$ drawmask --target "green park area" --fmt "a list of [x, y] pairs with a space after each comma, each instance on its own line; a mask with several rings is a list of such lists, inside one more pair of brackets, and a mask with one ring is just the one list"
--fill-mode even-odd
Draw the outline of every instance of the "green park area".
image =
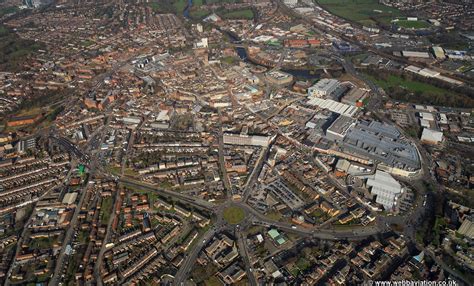
[[37, 250], [44, 249], [48, 249], [52, 248], [55, 242], [56, 238], [57, 237], [39, 237], [41, 238], [36, 238], [31, 241], [30, 245], [29, 245], [31, 249], [39, 249]]
[[21, 69], [21, 64], [25, 61], [27, 56], [32, 53], [43, 47], [40, 43], [29, 40], [22, 39], [17, 35], [6, 27], [0, 24], [0, 67], [4, 70], [16, 71]]
[[375, 25], [376, 20], [386, 24], [389, 24], [391, 20], [399, 16], [401, 12], [397, 9], [380, 4], [378, 0], [316, 0], [321, 6], [333, 14], [351, 21], [358, 22], [359, 24], [368, 26]]
[[[121, 176], [122, 174], [122, 167], [120, 166], [114, 166], [110, 165], [106, 168], [114, 175], [117, 176]], [[134, 177], [138, 176], [138, 174], [134, 169], [127, 167], [125, 168], [124, 169], [124, 173], [123, 175], [130, 177]]]
[[18, 7], [14, 6], [7, 6], [9, 7], [4, 7], [0, 8], [0, 17], [4, 16], [5, 15], [14, 13], [18, 11], [19, 9]]
[[449, 89], [438, 87], [431, 84], [422, 82], [412, 79], [407, 79], [401, 76], [395, 75], [382, 76], [368, 75], [366, 76], [373, 81], [379, 86], [385, 90], [389, 96], [393, 99], [412, 103], [427, 104], [440, 106], [461, 107], [474, 107], [474, 99], [473, 99], [466, 95], [461, 94]]
[[187, 0], [155, 0], [148, 2], [148, 4], [155, 12], [162, 13], [172, 13], [179, 14], [183, 12], [187, 4]]
[[421, 20], [414, 21], [402, 20], [398, 20], [396, 23], [399, 27], [409, 29], [422, 29], [430, 27], [429, 23], [425, 21]]
[[[205, 0], [203, 1], [207, 4], [222, 3], [234, 3], [239, 1], [237, 0]], [[195, 1], [193, 0], [193, 4]]]
[[175, 11], [179, 13], [183, 11], [186, 7], [188, 1], [186, 0], [176, 0], [178, 1], [173, 1], [175, 2], [174, 5]]
[[404, 79], [401, 77], [394, 75], [390, 75], [386, 80], [380, 79], [375, 79], [375, 80], [379, 86], [385, 89], [389, 89], [395, 87], [400, 87], [405, 89], [411, 92], [428, 92], [437, 95], [442, 95], [448, 91], [429, 84], [411, 80]]
[[81, 43], [82, 46], [87, 47], [91, 46], [91, 45], [95, 44], [95, 42], [91, 40], [86, 39], [88, 40], [83, 40]]
[[199, 20], [204, 18], [211, 14], [211, 12], [207, 10], [201, 9], [191, 9], [189, 15], [192, 19]]
[[219, 15], [223, 17], [225, 19], [246, 19], [250, 20], [254, 18], [254, 14], [252, 10], [253, 9], [237, 9], [239, 10], [224, 11], [219, 13]]
[[239, 207], [235, 206], [233, 206], [225, 209], [223, 213], [224, 219], [230, 224], [237, 224], [241, 222], [245, 217], [245, 213], [243, 209]]

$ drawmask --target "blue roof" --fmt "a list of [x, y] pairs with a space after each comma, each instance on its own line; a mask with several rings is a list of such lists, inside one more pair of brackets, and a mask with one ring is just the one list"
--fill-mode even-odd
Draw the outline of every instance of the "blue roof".
[[417, 255], [413, 257], [413, 258], [419, 262], [422, 262], [424, 258], [424, 251], [421, 251], [423, 252], [419, 252], [421, 253]]

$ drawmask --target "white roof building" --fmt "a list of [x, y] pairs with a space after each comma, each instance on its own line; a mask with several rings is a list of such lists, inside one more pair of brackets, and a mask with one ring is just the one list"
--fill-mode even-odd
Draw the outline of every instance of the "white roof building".
[[223, 136], [223, 140], [224, 144], [235, 145], [241, 145], [258, 146], [267, 147], [270, 143], [270, 137], [265, 136], [251, 135], [253, 136], [239, 134], [235, 134], [225, 133]]
[[407, 51], [402, 51], [402, 55], [405, 57], [411, 57], [426, 58], [430, 58], [430, 57], [429, 53], [425, 52]]
[[441, 112], [439, 122], [442, 124], [448, 124], [448, 119], [446, 114], [442, 113]]
[[308, 88], [308, 96], [313, 96], [324, 97], [329, 95], [332, 93], [339, 87], [340, 83], [338, 80], [334, 79], [330, 79], [324, 78], [326, 79], [322, 79], [312, 86], [312, 87]]
[[430, 122], [431, 121], [421, 118], [420, 119], [420, 125], [425, 128], [429, 128], [431, 127]]
[[65, 194], [63, 199], [62, 202], [64, 204], [70, 205], [74, 203], [76, 200], [78, 194], [75, 192], [73, 193], [67, 193]]
[[420, 140], [425, 143], [432, 144], [438, 144], [443, 141], [443, 133], [439, 131], [431, 130], [433, 129], [424, 128], [422, 134], [422, 135]]
[[367, 180], [367, 186], [372, 187], [371, 192], [372, 194], [376, 195], [376, 202], [383, 205], [386, 210], [391, 210], [396, 204], [398, 197], [402, 192], [402, 187], [400, 183], [396, 180], [388, 173], [381, 171], [377, 170], [375, 174]]
[[421, 68], [411, 65], [408, 66], [404, 68], [404, 69], [411, 72], [416, 73], [418, 74], [421, 70]]
[[284, 0], [284, 4], [290, 7], [291, 8], [295, 7], [298, 3], [298, 0]]
[[436, 71], [430, 69], [424, 68], [419, 71], [419, 73], [420, 75], [426, 77], [436, 77], [440, 75], [440, 73]]
[[433, 48], [432, 46], [433, 53], [437, 59], [444, 59], [446, 58], [445, 53], [443, 48], [438, 46], [434, 46]]
[[161, 110], [158, 115], [156, 119], [156, 121], [169, 121], [170, 119], [169, 110]]
[[319, 108], [327, 109], [333, 112], [350, 117], [354, 117], [357, 112], [358, 112], [359, 108], [351, 105], [349, 105], [342, 103], [329, 99], [323, 99], [316, 97], [315, 97], [308, 101], [309, 106], [310, 105], [315, 106], [321, 107]]
[[420, 117], [426, 120], [430, 121], [434, 121], [435, 119], [432, 113], [424, 112], [420, 112]]

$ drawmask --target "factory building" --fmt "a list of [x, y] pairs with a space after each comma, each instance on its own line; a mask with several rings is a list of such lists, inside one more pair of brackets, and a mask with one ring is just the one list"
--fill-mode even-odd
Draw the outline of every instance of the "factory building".
[[354, 117], [359, 110], [359, 108], [358, 107], [342, 103], [336, 101], [331, 99], [324, 99], [316, 97], [313, 97], [312, 99], [308, 101], [307, 105], [317, 106], [321, 108], [326, 109], [339, 114], [342, 115], [349, 117]]
[[424, 52], [410, 51], [402, 51], [402, 55], [405, 57], [422, 58], [430, 58], [430, 56], [428, 52]]

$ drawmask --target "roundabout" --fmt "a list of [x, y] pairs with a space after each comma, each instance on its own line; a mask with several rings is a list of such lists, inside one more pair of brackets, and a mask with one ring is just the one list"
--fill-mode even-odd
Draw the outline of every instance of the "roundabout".
[[235, 225], [240, 223], [245, 219], [246, 215], [244, 209], [238, 206], [229, 206], [223, 210], [223, 217], [224, 219], [228, 224]]

